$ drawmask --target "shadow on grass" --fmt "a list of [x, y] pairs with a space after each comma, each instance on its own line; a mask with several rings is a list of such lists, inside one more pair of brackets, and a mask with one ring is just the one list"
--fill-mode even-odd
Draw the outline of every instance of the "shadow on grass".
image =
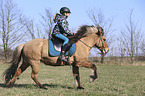
[[68, 87], [64, 85], [51, 84], [43, 84], [43, 86], [53, 88], [59, 87], [67, 89], [75, 89], [72, 87]]
[[[38, 88], [37, 85], [31, 84], [15, 84], [11, 87], [7, 87], [4, 83], [0, 83], [0, 87], [5, 88], [14, 88], [12, 87], [17, 88], [26, 88], [37, 89]], [[51, 88], [57, 88], [58, 87], [66, 89], [75, 89], [72, 87], [68, 87], [64, 85], [50, 84], [43, 84], [44, 87]]]

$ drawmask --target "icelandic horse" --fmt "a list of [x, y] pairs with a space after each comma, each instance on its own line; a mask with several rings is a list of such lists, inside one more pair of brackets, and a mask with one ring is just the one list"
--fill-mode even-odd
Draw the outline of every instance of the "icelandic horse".
[[[24, 44], [19, 45], [15, 48], [12, 61], [10, 62], [12, 63], [10, 67], [4, 71], [3, 75], [5, 79], [5, 83], [7, 87], [11, 87], [19, 76], [30, 66], [31, 66], [32, 70], [31, 77], [36, 84], [39, 88], [48, 89], [45, 87], [39, 82], [38, 77], [39, 68], [40, 62], [42, 62], [46, 65], [55, 66], [64, 66], [63, 62], [59, 63], [57, 61], [58, 57], [51, 57], [48, 51], [49, 46], [48, 39], [34, 39], [30, 41]], [[90, 75], [90, 82], [92, 82], [98, 77], [97, 72], [97, 67], [93, 64], [88, 61], [87, 61], [89, 54], [89, 52], [93, 46], [95, 46], [104, 53], [107, 53], [109, 50], [108, 45], [107, 45], [105, 36], [101, 33], [104, 33], [100, 31], [99, 30], [97, 27], [91, 26], [81, 26], [78, 30], [77, 32], [81, 32], [85, 34], [81, 39], [76, 42], [76, 51], [70, 58], [70, 65], [72, 66], [72, 70], [73, 74], [76, 84], [76, 88], [79, 89], [85, 89], [81, 86], [80, 82], [79, 67], [91, 68], [92, 70], [92, 75]], [[22, 59], [22, 63], [20, 67], [18, 69], [19, 64]]]

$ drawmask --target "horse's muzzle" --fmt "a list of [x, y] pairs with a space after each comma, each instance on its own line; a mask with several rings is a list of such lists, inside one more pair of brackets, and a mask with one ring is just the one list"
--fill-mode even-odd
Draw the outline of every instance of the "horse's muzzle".
[[109, 52], [109, 49], [105, 50], [107, 49], [103, 49], [102, 52], [105, 54]]

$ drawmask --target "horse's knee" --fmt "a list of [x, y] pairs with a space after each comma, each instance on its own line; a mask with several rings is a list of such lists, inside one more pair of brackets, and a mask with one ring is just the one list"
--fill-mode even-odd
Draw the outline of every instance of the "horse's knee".
[[94, 65], [93, 63], [91, 68], [94, 70], [97, 70], [97, 68], [95, 64]]

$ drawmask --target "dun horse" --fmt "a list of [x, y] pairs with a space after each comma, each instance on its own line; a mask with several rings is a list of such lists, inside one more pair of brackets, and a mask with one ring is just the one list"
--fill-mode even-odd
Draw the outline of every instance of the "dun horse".
[[[42, 88], [47, 89], [39, 82], [38, 78], [38, 75], [40, 62], [42, 62], [47, 65], [56, 66], [63, 65], [63, 63], [58, 63], [57, 59], [59, 58], [57, 57], [53, 57], [49, 55], [48, 48], [49, 44], [47, 39], [35, 39], [23, 44], [17, 46], [14, 52], [12, 63], [12, 65], [4, 72], [5, 82], [6, 86], [11, 87], [14, 83], [18, 77], [23, 72], [30, 66], [31, 66], [32, 70], [31, 77], [37, 85], [40, 88]], [[86, 34], [81, 38], [81, 39], [76, 42], [76, 50], [74, 54], [70, 57], [70, 63], [72, 67], [72, 70], [73, 74], [76, 84], [76, 88], [79, 89], [85, 89], [81, 86], [80, 82], [79, 69], [80, 65], [81, 67], [90, 68], [93, 70], [92, 73], [92, 75], [90, 75], [90, 82], [92, 82], [98, 77], [97, 73], [97, 69], [95, 65], [87, 61], [89, 54], [90, 49], [94, 46], [95, 46], [99, 49], [104, 53], [107, 53], [109, 49], [107, 43], [106, 44], [106, 39], [104, 35], [103, 36], [101, 31], [100, 30], [99, 32], [97, 27], [89, 26], [81, 26], [78, 30], [77, 32], [82, 32]], [[18, 68], [20, 62], [22, 58], [22, 63], [20, 67]]]

